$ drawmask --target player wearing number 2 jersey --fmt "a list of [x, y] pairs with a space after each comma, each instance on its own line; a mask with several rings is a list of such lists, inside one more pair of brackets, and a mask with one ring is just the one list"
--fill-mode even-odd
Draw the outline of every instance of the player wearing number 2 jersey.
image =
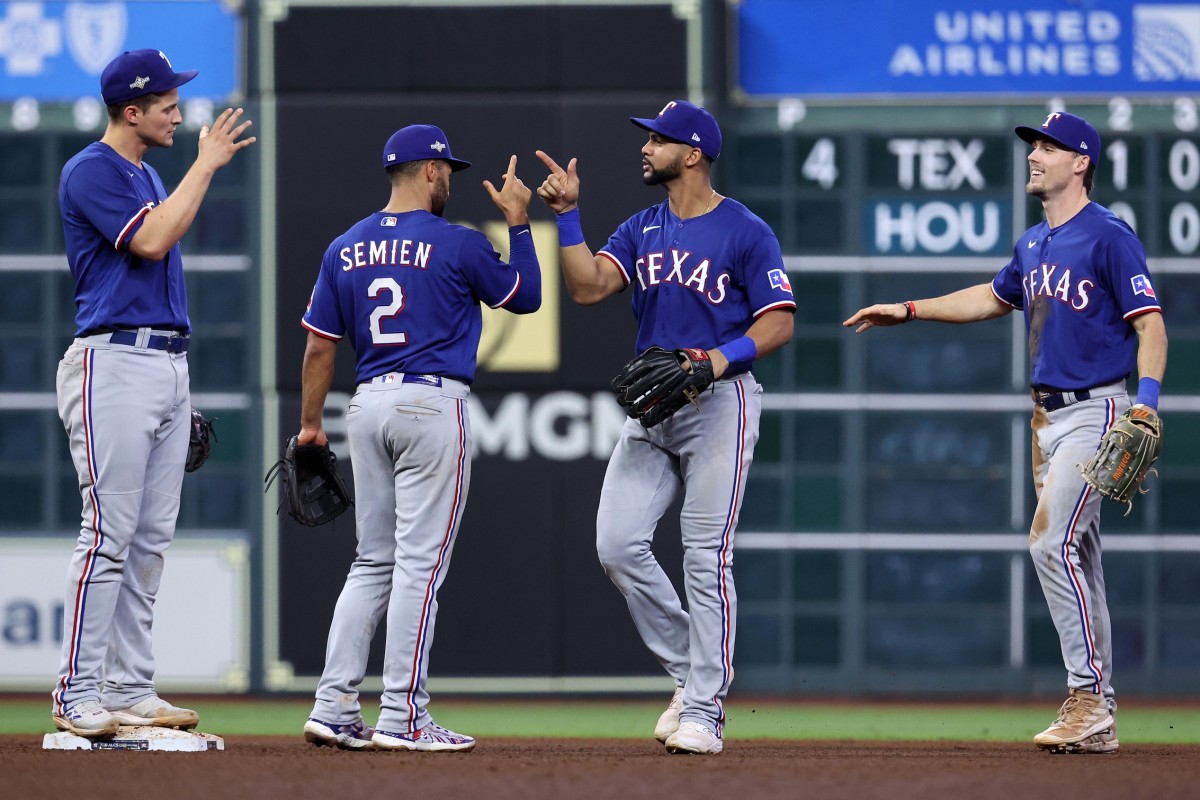
[[[326, 251], [303, 325], [310, 331], [304, 359], [300, 443], [326, 443], [321, 417], [332, 378], [337, 340], [348, 337], [357, 357], [357, 386], [346, 417], [356, 493], [357, 554], [335, 609], [314, 709], [304, 729], [308, 741], [351, 749], [467, 751], [476, 741], [435, 724], [427, 709], [426, 677], [438, 606], [437, 593], [446, 575], [470, 483], [472, 436], [466, 407], [481, 329], [480, 303], [522, 314], [538, 310], [541, 300], [541, 277], [526, 212], [532, 192], [515, 176], [517, 159], [513, 155], [499, 191], [488, 180], [482, 183], [509, 225], [510, 263], [504, 263], [482, 233], [443, 220], [451, 173], [467, 168], [470, 163], [453, 158], [445, 133], [431, 125], [411, 125], [396, 132], [386, 144], [383, 162], [392, 184], [389, 203], [336, 238]], [[372, 635], [386, 610], [387, 624], [381, 709], [375, 731], [364, 725], [357, 687], [364, 678]]]
[[[643, 183], [665, 187], [668, 199], [627, 219], [595, 256], [585, 243], [578, 219], [579, 180], [573, 158], [565, 170], [544, 152], [537, 153], [552, 172], [537, 193], [557, 215], [564, 277], [573, 300], [590, 305], [627, 289], [638, 326], [637, 351], [650, 347], [707, 350], [717, 382], [698, 401], [649, 429], [633, 418], [626, 421], [608, 467], [597, 513], [597, 547], [602, 566], [623, 595], [642, 639], [675, 681], [676, 690], [654, 733], [671, 753], [717, 754], [723, 749], [724, 701], [733, 677], [736, 600], [732, 574], [733, 540], [758, 433], [762, 389], [749, 370], [754, 360], [783, 346], [792, 339], [795, 304], [777, 238], [765, 223], [737, 201], [720, 196], [711, 186], [710, 169], [721, 148], [721, 132], [708, 111], [685, 101], [672, 101], [653, 119], [630, 118], [650, 134], [641, 151]], [[658, 522], [682, 490], [681, 525], [687, 610], [650, 549]]]
[[1105, 432], [1130, 405], [1125, 381], [1136, 365], [1140, 377], [1136, 401], [1146, 414], [1155, 414], [1166, 362], [1167, 340], [1159, 302], [1152, 284], [1142, 244], [1127, 223], [1088, 199], [1101, 150], [1098, 132], [1085, 120], [1067, 113], [1051, 113], [1038, 128], [1019, 126], [1015, 133], [1030, 144], [1028, 194], [1040, 198], [1047, 218], [1019, 237], [1011, 260], [991, 281], [938, 298], [866, 307], [844, 322], [861, 332], [871, 327], [893, 325], [917, 318], [960, 323], [994, 318], [1019, 308], [1025, 313], [1033, 403], [1033, 476], [1037, 502], [1030, 530], [1029, 550], [1059, 638], [1067, 672], [1069, 695], [1056, 722], [1033, 739], [1040, 748], [1065, 753], [1105, 753], [1117, 750], [1110, 622], [1101, 559], [1100, 524], [1101, 496], [1084, 481], [1080, 469], [1097, 449]]

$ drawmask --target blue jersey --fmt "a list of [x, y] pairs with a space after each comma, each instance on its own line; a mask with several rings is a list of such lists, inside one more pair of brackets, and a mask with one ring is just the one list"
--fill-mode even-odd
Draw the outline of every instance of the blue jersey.
[[332, 242], [324, 256], [308, 308], [301, 322], [311, 332], [334, 341], [347, 336], [355, 351], [358, 382], [393, 372], [437, 375], [471, 383], [475, 373], [477, 351], [482, 325], [481, 304], [526, 314], [539, 308], [541, 295], [539, 267], [528, 225], [510, 229], [511, 265], [503, 262], [483, 233], [447, 221], [426, 211], [417, 210], [398, 214], [377, 212], [362, 220]]
[[796, 305], [784, 266], [779, 243], [769, 226], [738, 201], [726, 198], [709, 213], [683, 221], [672, 213], [668, 200], [639, 213], [622, 223], [599, 253], [611, 261], [620, 271], [627, 286], [633, 284], [632, 308], [639, 325], [635, 350], [640, 353], [654, 344], [667, 349], [699, 347], [710, 350], [744, 335], [756, 318], [773, 309], [795, 310]]
[[1161, 311], [1147, 266], [1144, 248], [1131, 227], [1101, 205], [1090, 203], [1060, 227], [1051, 230], [1046, 220], [1028, 230], [1017, 242], [1011, 262], [997, 274], [991, 285], [999, 300], [1024, 311], [1029, 343], [1031, 385], [1073, 391], [1109, 384], [1127, 377], [1136, 365], [1137, 335], [1128, 321], [1141, 314]]
[[165, 259], [158, 261], [145, 260], [127, 250], [130, 241], [140, 228], [147, 213], [168, 197], [158, 173], [148, 164], [134, 165], [102, 142], [92, 143], [68, 161], [61, 172], [59, 199], [68, 264], [75, 282], [76, 336], [105, 329], [148, 327], [190, 332], [185, 285], [179, 243], [172, 247]]

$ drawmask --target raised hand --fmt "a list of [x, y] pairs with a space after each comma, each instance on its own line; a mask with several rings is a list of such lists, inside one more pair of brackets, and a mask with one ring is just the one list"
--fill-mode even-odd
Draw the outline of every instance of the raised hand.
[[256, 142], [256, 137], [249, 137], [240, 141], [239, 137], [253, 124], [250, 120], [238, 123], [244, 110], [228, 108], [217, 117], [212, 126], [202, 125], [200, 130], [197, 161], [205, 163], [214, 170], [218, 169], [228, 164], [236, 153]]
[[532, 196], [532, 191], [516, 176], [517, 156], [512, 155], [500, 189], [496, 189], [490, 181], [484, 180], [483, 185], [489, 194], [493, 202], [503, 213], [509, 226], [522, 225], [528, 223], [528, 205]]
[[557, 164], [553, 158], [541, 150], [536, 150], [536, 154], [550, 171], [549, 175], [537, 190], [539, 196], [557, 215], [571, 210], [577, 206], [579, 194], [579, 180], [577, 172], [577, 159], [572, 157], [565, 170]]

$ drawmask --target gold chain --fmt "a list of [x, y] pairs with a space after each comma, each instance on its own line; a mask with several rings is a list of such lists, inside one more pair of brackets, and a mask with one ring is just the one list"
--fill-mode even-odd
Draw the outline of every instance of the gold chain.
[[700, 217], [708, 213], [717, 194], [715, 188], [712, 192], [704, 210], [702, 211]]

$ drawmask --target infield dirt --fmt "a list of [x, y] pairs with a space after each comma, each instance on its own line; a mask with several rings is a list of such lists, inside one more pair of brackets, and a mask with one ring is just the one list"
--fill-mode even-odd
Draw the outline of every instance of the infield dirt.
[[0, 794], [7, 798], [100, 800], [106, 798], [306, 800], [378, 797], [448, 800], [455, 798], [518, 798], [532, 800], [571, 798], [733, 798], [827, 798], [833, 800], [902, 800], [906, 798], [947, 798], [979, 800], [1039, 800], [1043, 798], [1087, 796], [1089, 800], [1192, 797], [1200, 783], [1200, 746], [1126, 744], [1115, 755], [1055, 756], [1022, 744], [939, 742], [809, 742], [729, 741], [720, 756], [670, 756], [652, 740], [488, 739], [469, 754], [347, 752], [310, 746], [297, 737], [226, 737], [224, 752], [193, 753], [73, 752], [42, 750], [40, 735], [0, 735]]

